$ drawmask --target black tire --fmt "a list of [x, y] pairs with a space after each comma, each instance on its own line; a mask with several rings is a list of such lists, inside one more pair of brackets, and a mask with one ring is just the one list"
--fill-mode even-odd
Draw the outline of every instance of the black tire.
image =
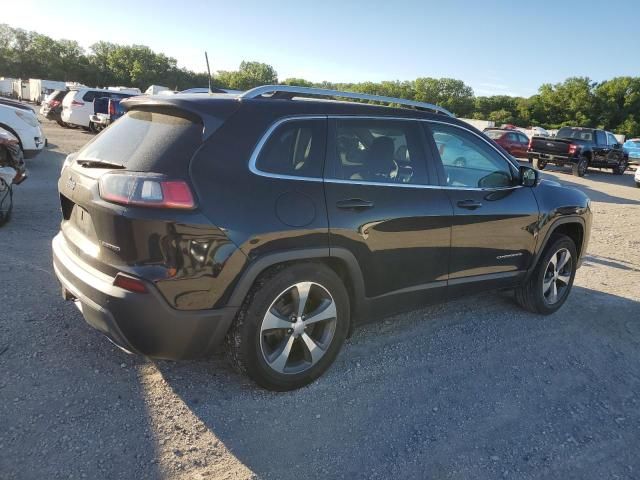
[[621, 159], [617, 166], [613, 168], [613, 174], [618, 175], [623, 175], [625, 171], [626, 171], [628, 167], [628, 163], [625, 159]]
[[544, 170], [545, 166], [546, 168], [547, 163], [546, 161], [539, 158], [533, 158], [533, 168], [537, 169], [538, 170]]
[[64, 128], [69, 128], [69, 125], [65, 122], [61, 120], [56, 120], [56, 123], [60, 126]]
[[585, 157], [580, 157], [577, 162], [572, 164], [572, 174], [575, 176], [582, 177], [586, 174], [588, 167], [589, 162], [587, 158]]
[[635, 182], [636, 187], [639, 188], [640, 188], [640, 182]]
[[9, 221], [12, 211], [12, 192], [11, 188], [6, 185], [3, 180], [0, 180], [0, 227]]
[[89, 127], [81, 126], [81, 129], [87, 132], [90, 132], [91, 130], [91, 128]]
[[[574, 280], [576, 271], [577, 253], [576, 247], [572, 239], [564, 235], [557, 234], [550, 238], [549, 243], [541, 257], [539, 259], [534, 271], [526, 283], [515, 289], [515, 298], [518, 304], [523, 308], [531, 312], [546, 315], [552, 314], [556, 311], [563, 305], [571, 290]], [[570, 278], [565, 288], [555, 303], [549, 303], [543, 292], [543, 284], [551, 258], [564, 249], [570, 253], [571, 269]]]
[[[287, 391], [302, 387], [314, 381], [328, 369], [335, 359], [349, 331], [350, 310], [348, 293], [342, 281], [334, 271], [320, 263], [306, 263], [275, 267], [259, 277], [247, 296], [226, 338], [227, 354], [235, 369], [246, 374], [259, 385], [267, 389], [277, 391]], [[282, 373], [277, 371], [268, 363], [264, 349], [264, 333], [261, 328], [266, 315], [278, 300], [295, 285], [303, 282], [313, 282], [320, 289], [329, 294], [335, 305], [336, 313], [331, 335], [323, 354], [316, 363], [311, 362], [305, 370], [292, 373]], [[294, 348], [300, 355], [307, 355], [310, 351], [303, 345], [290, 347], [293, 356]], [[283, 339], [296, 335], [289, 330], [282, 331]], [[298, 337], [292, 341], [294, 345], [302, 340]], [[284, 366], [288, 364], [289, 360], [285, 360]]]

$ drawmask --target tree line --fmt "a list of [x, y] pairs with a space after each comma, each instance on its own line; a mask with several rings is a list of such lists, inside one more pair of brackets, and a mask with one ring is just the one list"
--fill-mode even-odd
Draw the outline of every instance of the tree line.
[[[397, 97], [438, 104], [462, 117], [494, 121], [497, 125], [509, 123], [521, 126], [541, 126], [547, 128], [558, 128], [565, 125], [577, 125], [603, 128], [629, 136], [640, 136], [640, 77], [618, 77], [597, 83], [586, 77], [574, 77], [557, 84], [543, 84], [535, 95], [527, 98], [502, 95], [490, 96], [475, 96], [473, 90], [461, 80], [446, 78], [419, 78], [409, 81], [393, 81], [350, 83], [312, 82], [299, 78], [290, 78], [280, 81], [274, 68], [264, 63], [243, 61], [237, 71], [216, 71], [212, 83], [215, 87], [244, 90], [261, 85], [278, 83], [301, 86], [311, 86]], [[163, 85], [176, 90], [206, 86], [208, 82], [208, 74], [177, 67], [176, 59], [154, 51], [143, 45], [121, 45], [102, 41], [91, 45], [87, 52], [77, 41], [53, 39], [45, 35], [0, 24], [0, 75], [19, 78], [38, 78], [71, 81], [93, 86], [113, 85], [138, 87], [142, 90], [153, 84]]]

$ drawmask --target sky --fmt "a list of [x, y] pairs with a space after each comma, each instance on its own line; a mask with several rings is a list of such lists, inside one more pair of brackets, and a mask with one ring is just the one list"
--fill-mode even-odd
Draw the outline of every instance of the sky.
[[640, 76], [640, 35], [637, 28], [640, 15], [640, 0], [583, 1], [567, 0], [478, 0], [400, 0], [379, 2], [358, 0], [282, 1], [235, 0], [222, 2], [198, 0], [183, 2], [163, 0], [108, 0], [103, 2], [32, 0], [21, 0], [9, 8], [3, 8], [0, 23], [41, 33], [57, 38], [76, 40], [85, 47], [100, 40], [124, 44], [142, 44], [177, 59], [178, 65], [197, 71], [205, 71], [204, 50], [208, 51], [212, 70], [236, 70], [242, 60], [260, 61], [274, 66], [281, 81], [292, 76], [313, 81], [351, 82], [414, 79], [418, 77], [448, 77], [462, 80], [474, 89], [476, 95], [533, 95], [542, 83], [558, 83], [571, 76], [587, 76], [597, 81], [625, 75]]

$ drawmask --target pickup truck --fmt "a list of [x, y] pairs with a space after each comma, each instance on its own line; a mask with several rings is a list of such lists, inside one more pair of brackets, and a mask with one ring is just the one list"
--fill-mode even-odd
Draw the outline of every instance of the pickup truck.
[[622, 175], [628, 167], [628, 158], [625, 154], [622, 146], [611, 132], [597, 129], [577, 127], [562, 127], [553, 138], [535, 136], [531, 138], [527, 152], [528, 160], [536, 169], [543, 170], [547, 164], [551, 163], [560, 166], [571, 165], [573, 175], [583, 177], [589, 167], [602, 168], [611, 168], [614, 174]]

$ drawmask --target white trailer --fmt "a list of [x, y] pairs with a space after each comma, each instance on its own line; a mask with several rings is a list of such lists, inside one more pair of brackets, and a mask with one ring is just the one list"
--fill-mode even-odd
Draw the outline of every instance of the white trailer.
[[46, 95], [47, 95], [55, 90], [66, 90], [66, 83], [61, 81], [57, 81], [37, 79], [29, 79], [29, 95], [28, 97], [29, 101], [40, 104]]
[[490, 128], [495, 127], [495, 122], [493, 121], [473, 119], [460, 118], [459, 120], [461, 120], [473, 126], [479, 130], [482, 131], [486, 128]]
[[0, 96], [9, 96], [12, 94], [13, 90], [13, 84], [14, 78], [0, 77]]
[[161, 93], [159, 92], [163, 92], [169, 90], [169, 88], [164, 86], [156, 85], [151, 85], [144, 91], [145, 95], [156, 95]]

